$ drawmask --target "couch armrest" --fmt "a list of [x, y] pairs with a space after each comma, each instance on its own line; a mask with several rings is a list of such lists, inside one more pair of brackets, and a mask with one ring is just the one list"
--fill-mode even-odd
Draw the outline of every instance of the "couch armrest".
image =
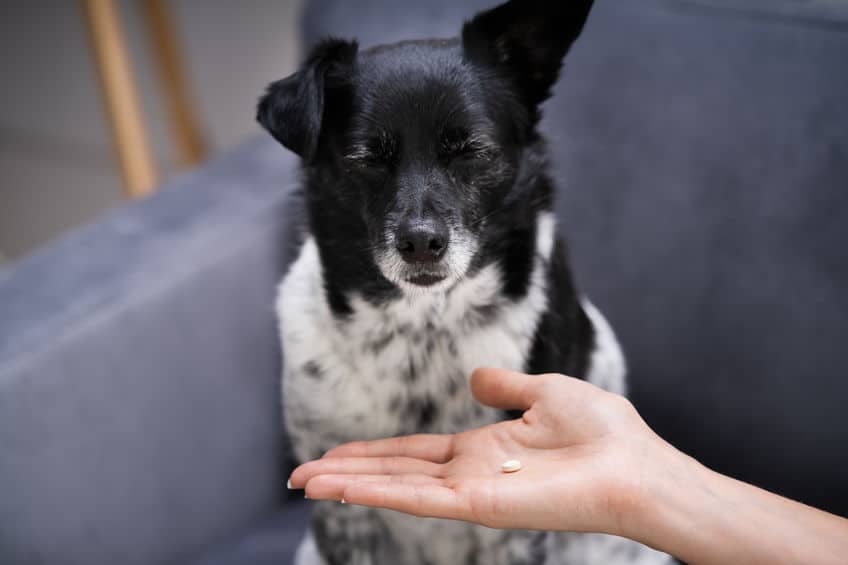
[[288, 210], [295, 160], [271, 140], [255, 140], [198, 171], [179, 178], [150, 199], [123, 207], [0, 273], [0, 563], [95, 563], [152, 564], [174, 561], [255, 521], [278, 506], [282, 496], [283, 441], [279, 405], [279, 354], [272, 305], [276, 283], [285, 267]]

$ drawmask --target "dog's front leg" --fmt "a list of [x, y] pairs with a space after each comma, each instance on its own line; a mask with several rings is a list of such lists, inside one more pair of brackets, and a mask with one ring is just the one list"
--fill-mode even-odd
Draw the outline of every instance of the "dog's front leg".
[[394, 542], [390, 533], [373, 510], [363, 507], [343, 505], [337, 502], [323, 501], [314, 503], [312, 519], [312, 535], [318, 552], [324, 563], [301, 563], [299, 558], [297, 565], [381, 565], [387, 563], [399, 563], [398, 558], [402, 552]]

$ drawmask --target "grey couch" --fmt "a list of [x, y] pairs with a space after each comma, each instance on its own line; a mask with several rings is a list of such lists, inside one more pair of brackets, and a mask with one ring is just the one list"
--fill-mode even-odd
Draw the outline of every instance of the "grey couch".
[[[575, 46], [554, 99], [547, 104], [545, 122], [562, 190], [557, 208], [580, 286], [609, 315], [629, 356], [633, 399], [651, 425], [672, 443], [719, 470], [843, 515], [848, 514], [848, 354], [848, 6], [834, 0], [598, 0], [583, 37]], [[283, 491], [290, 462], [280, 421], [278, 376], [280, 361], [272, 309], [274, 287], [291, 255], [288, 197], [296, 179], [294, 158], [263, 135], [197, 172], [180, 178], [148, 200], [127, 206], [0, 272], [0, 564], [287, 564], [307, 521], [306, 505]], [[326, 34], [359, 36], [363, 45], [401, 38], [454, 35], [464, 17], [491, 2], [442, 0], [423, 2], [320, 0], [309, 4], [303, 25], [307, 44]]]

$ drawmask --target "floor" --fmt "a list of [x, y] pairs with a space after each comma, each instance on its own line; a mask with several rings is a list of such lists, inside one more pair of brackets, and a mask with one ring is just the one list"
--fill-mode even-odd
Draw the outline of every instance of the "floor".
[[[79, 3], [65, 0], [31, 0], [0, 3], [0, 73], [8, 78], [0, 89], [0, 263], [22, 256], [74, 226], [91, 221], [106, 210], [124, 202], [123, 190]], [[299, 21], [302, 0], [250, 0], [235, 2], [220, 0], [171, 0], [170, 5], [182, 46], [190, 84], [207, 143], [217, 152], [229, 148], [258, 131], [253, 119], [254, 102], [267, 83], [290, 73], [298, 63]], [[141, 95], [145, 119], [162, 178], [176, 172], [175, 157], [150, 56], [151, 50], [136, 0], [118, 0]]]

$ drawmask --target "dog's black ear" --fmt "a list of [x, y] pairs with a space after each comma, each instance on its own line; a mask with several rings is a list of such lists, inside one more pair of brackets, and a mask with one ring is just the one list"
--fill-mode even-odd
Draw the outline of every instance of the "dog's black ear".
[[462, 32], [463, 49], [467, 58], [474, 62], [497, 68], [511, 76], [528, 105], [535, 106], [550, 96], [550, 90], [557, 79], [563, 58], [571, 45], [581, 32], [592, 5], [593, 0], [511, 0], [490, 10], [479, 14], [464, 25]]
[[328, 38], [316, 46], [300, 70], [286, 78], [271, 83], [258, 103], [256, 120], [281, 144], [308, 161], [314, 156], [321, 130], [327, 89], [339, 85], [354, 62], [358, 48], [356, 42]]

